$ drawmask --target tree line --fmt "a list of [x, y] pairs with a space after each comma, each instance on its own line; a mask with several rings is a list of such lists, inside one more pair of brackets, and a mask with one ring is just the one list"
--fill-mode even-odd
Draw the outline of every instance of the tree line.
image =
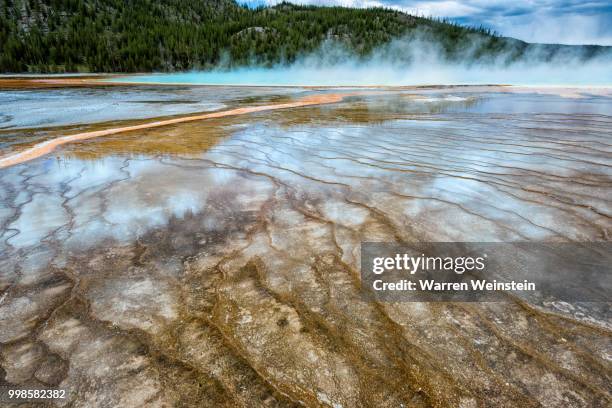
[[[365, 57], [378, 47], [417, 30], [423, 31], [437, 42], [449, 57], [453, 57], [477, 36], [479, 47], [475, 55], [487, 55], [510, 48], [508, 40], [484, 28], [465, 27], [446, 21], [412, 16], [398, 11], [385, 9], [355, 9], [336, 7], [299, 6], [285, 3], [272, 7], [247, 8], [229, 0], [189, 1], [185, 0], [0, 0], [0, 72], [138, 72], [204, 69], [221, 66], [230, 67], [249, 64], [269, 66], [279, 63], [291, 63], [301, 56], [318, 50], [325, 41], [339, 44], [358, 57]], [[512, 46], [520, 52], [528, 44], [513, 40]]]

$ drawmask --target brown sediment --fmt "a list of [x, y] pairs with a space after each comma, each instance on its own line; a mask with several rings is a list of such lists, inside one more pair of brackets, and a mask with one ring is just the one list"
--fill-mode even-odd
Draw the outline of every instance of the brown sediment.
[[137, 125], [114, 128], [97, 131], [83, 132], [54, 139], [39, 143], [23, 151], [0, 158], [0, 168], [5, 168], [38, 158], [52, 152], [58, 147], [68, 143], [133, 131], [153, 128], [194, 121], [240, 115], [257, 112], [291, 108], [334, 103], [340, 102], [345, 97], [352, 94], [318, 94], [308, 96], [300, 99], [294, 102], [257, 106], [252, 106], [198, 115], [194, 115], [146, 123]]
[[[367, 89], [390, 90], [413, 90], [417, 89], [426, 90], [452, 89], [456, 90], [469, 89], [474, 90], [478, 88], [487, 89], [493, 87], [510, 87], [505, 84], [489, 84], [467, 85], [456, 84], [438, 85], [431, 84], [425, 85], [348, 85], [309, 85], [301, 84], [284, 85], [230, 84], [217, 84], [170, 82], [153, 82], [131, 81], [125, 79], [139, 74], [92, 74], [90, 75], [68, 76], [17, 76], [0, 77], [0, 89], [29, 89], [52, 88], [105, 86], [143, 86], [147, 85], [158, 86], [210, 87], [270, 88], [296, 88], [316, 90], [331, 89]], [[115, 82], [114, 79], [122, 79]], [[517, 86], [509, 86], [515, 88]]]
[[107, 80], [116, 77], [113, 75], [83, 75], [85, 76], [62, 77], [54, 77], [48, 76], [34, 77], [22, 76], [6, 77], [0, 78], [0, 89], [33, 89], [56, 88], [79, 87], [89, 87], [97, 85], [102, 86], [113, 85], [119, 83], [100, 81], [103, 79]]
[[244, 122], [239, 121], [239, 117], [227, 117], [207, 120], [205, 126], [198, 122], [191, 122], [167, 127], [147, 129], [142, 131], [115, 135], [93, 140], [88, 143], [79, 143], [67, 145], [62, 148], [62, 157], [67, 159], [96, 160], [109, 155], [152, 155], [161, 154], [170, 156], [179, 155], [183, 157], [197, 157], [213, 147], [232, 132], [232, 126]]
[[[507, 296], [503, 301], [478, 303], [376, 302], [363, 296], [359, 268], [359, 244], [368, 241], [413, 243], [448, 240], [550, 240], [559, 238], [587, 242], [609, 240], [609, 120], [606, 116], [556, 115], [447, 115], [433, 126], [417, 121], [393, 99], [378, 98], [369, 104], [357, 98], [329, 109], [313, 107], [266, 112], [264, 126], [236, 116], [99, 138], [62, 149], [62, 156], [142, 152], [144, 157], [122, 157], [0, 172], [1, 208], [9, 214], [0, 231], [8, 240], [0, 252], [0, 371], [9, 386], [60, 386], [68, 390], [66, 405], [91, 406], [101, 401], [108, 406], [261, 407], [477, 407], [500, 406], [543, 407], [603, 407], [612, 404], [609, 308]], [[211, 146], [210, 154], [188, 154]], [[178, 157], [157, 153], [178, 152]]]

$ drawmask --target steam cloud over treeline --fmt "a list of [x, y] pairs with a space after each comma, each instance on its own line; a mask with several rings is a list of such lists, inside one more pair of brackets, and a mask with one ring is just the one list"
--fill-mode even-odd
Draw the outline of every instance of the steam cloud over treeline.
[[529, 44], [509, 38], [484, 36], [476, 32], [449, 44], [427, 30], [417, 30], [408, 35], [393, 39], [367, 53], [356, 52], [341, 38], [331, 36], [315, 51], [300, 55], [290, 61], [283, 59], [274, 64], [263, 64], [254, 54], [246, 65], [237, 66], [229, 55], [225, 55], [213, 70], [199, 71], [171, 75], [169, 81], [174, 82], [297, 85], [390, 85], [449, 84], [509, 84], [534, 85], [612, 85], [612, 47], [586, 46], [581, 47], [543, 44]]
[[[599, 72], [600, 61], [610, 54], [610, 47], [588, 46], [538, 45], [500, 36], [483, 27], [463, 26], [447, 21], [410, 15], [399, 11], [379, 8], [365, 9], [303, 6], [284, 3], [271, 7], [245, 8], [232, 0], [175, 1], [171, 0], [118, 2], [111, 0], [85, 0], [78, 2], [63, 0], [15, 0], [0, 6], [0, 72], [12, 73], [109, 72], [146, 72], [223, 71], [226, 77], [237, 69], [252, 75], [267, 68], [274, 68], [277, 72], [291, 70], [292, 82], [336, 81], [345, 80], [362, 83], [372, 76], [376, 83], [455, 82], [498, 82], [515, 70], [526, 66], [533, 75], [544, 63], [560, 72], [546, 76], [546, 80], [571, 80], [564, 72], [577, 72], [580, 77], [588, 64], [590, 79], [600, 80], [603, 74]], [[314, 71], [328, 70], [319, 79]], [[302, 75], [296, 75], [297, 70], [310, 70]]]

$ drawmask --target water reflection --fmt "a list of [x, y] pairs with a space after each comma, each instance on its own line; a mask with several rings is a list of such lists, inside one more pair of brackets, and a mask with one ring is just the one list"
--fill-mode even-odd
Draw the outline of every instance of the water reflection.
[[[391, 406], [476, 406], [485, 401], [501, 406], [575, 405], [604, 407], [609, 395], [607, 352], [610, 327], [608, 305], [569, 304], [552, 299], [536, 300], [511, 297], [505, 303], [375, 303], [365, 301], [359, 291], [359, 244], [364, 241], [604, 241], [610, 238], [612, 167], [610, 144], [612, 117], [604, 112], [611, 102], [594, 98], [583, 105], [571, 98], [441, 90], [429, 94], [410, 90], [398, 94], [354, 97], [336, 105], [295, 109], [185, 124], [69, 145], [54, 155], [0, 170], [0, 319], [1, 365], [7, 381], [17, 384], [43, 383], [70, 389], [70, 404], [88, 406], [103, 400], [114, 406], [131, 406], [136, 400], [159, 406], [219, 406], [222, 400], [233, 406], [292, 406], [296, 405], [375, 406], [384, 400]], [[507, 113], [507, 99], [519, 107]]]
[[[609, 135], [608, 118], [599, 114], [610, 106], [605, 99], [574, 100], [550, 96], [494, 94], [454, 94], [446, 92], [425, 96], [407, 92], [397, 94], [356, 97], [336, 106], [307, 108], [185, 124], [93, 140], [67, 147], [58, 157], [48, 157], [3, 171], [4, 245], [17, 248], [35, 246], [39, 241], [59, 239], [65, 244], [81, 244], [108, 237], [126, 241], [187, 212], [202, 212], [210, 192], [232, 190], [235, 197], [241, 194], [238, 179], [245, 176], [255, 177], [269, 189], [278, 182], [323, 201], [350, 202], [358, 197], [365, 205], [384, 208], [404, 230], [413, 231], [418, 239], [466, 240], [565, 239], [605, 239], [609, 221], [601, 217], [609, 211], [608, 203], [598, 189], [609, 182], [609, 151], [600, 148]], [[445, 223], [437, 229], [419, 231], [415, 224], [424, 225], [436, 219]], [[327, 196], [328, 186], [337, 186], [334, 200]], [[505, 112], [506, 106], [514, 106], [513, 112]]]

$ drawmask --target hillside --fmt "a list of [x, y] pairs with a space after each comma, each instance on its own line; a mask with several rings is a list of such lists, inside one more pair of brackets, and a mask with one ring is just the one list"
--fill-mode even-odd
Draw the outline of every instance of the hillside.
[[[531, 45], [521, 41], [498, 36], [485, 29], [469, 28], [438, 20], [416, 17], [392, 10], [299, 6], [286, 3], [270, 8], [248, 9], [230, 0], [163, 0], [159, 1], [143, 0], [0, 0], [0, 72], [115, 72], [170, 71], [251, 64], [268, 66], [278, 63], [289, 63], [320, 48], [322, 44], [335, 44], [362, 58], [367, 57], [372, 51], [396, 38], [423, 37], [439, 46], [444, 58], [451, 60], [468, 58], [474, 60], [502, 57], [506, 62], [537, 53], [538, 58], [548, 59], [565, 55], [587, 59], [608, 52], [609, 47], [586, 46]], [[398, 52], [397, 58], [403, 58], [402, 52]]]

